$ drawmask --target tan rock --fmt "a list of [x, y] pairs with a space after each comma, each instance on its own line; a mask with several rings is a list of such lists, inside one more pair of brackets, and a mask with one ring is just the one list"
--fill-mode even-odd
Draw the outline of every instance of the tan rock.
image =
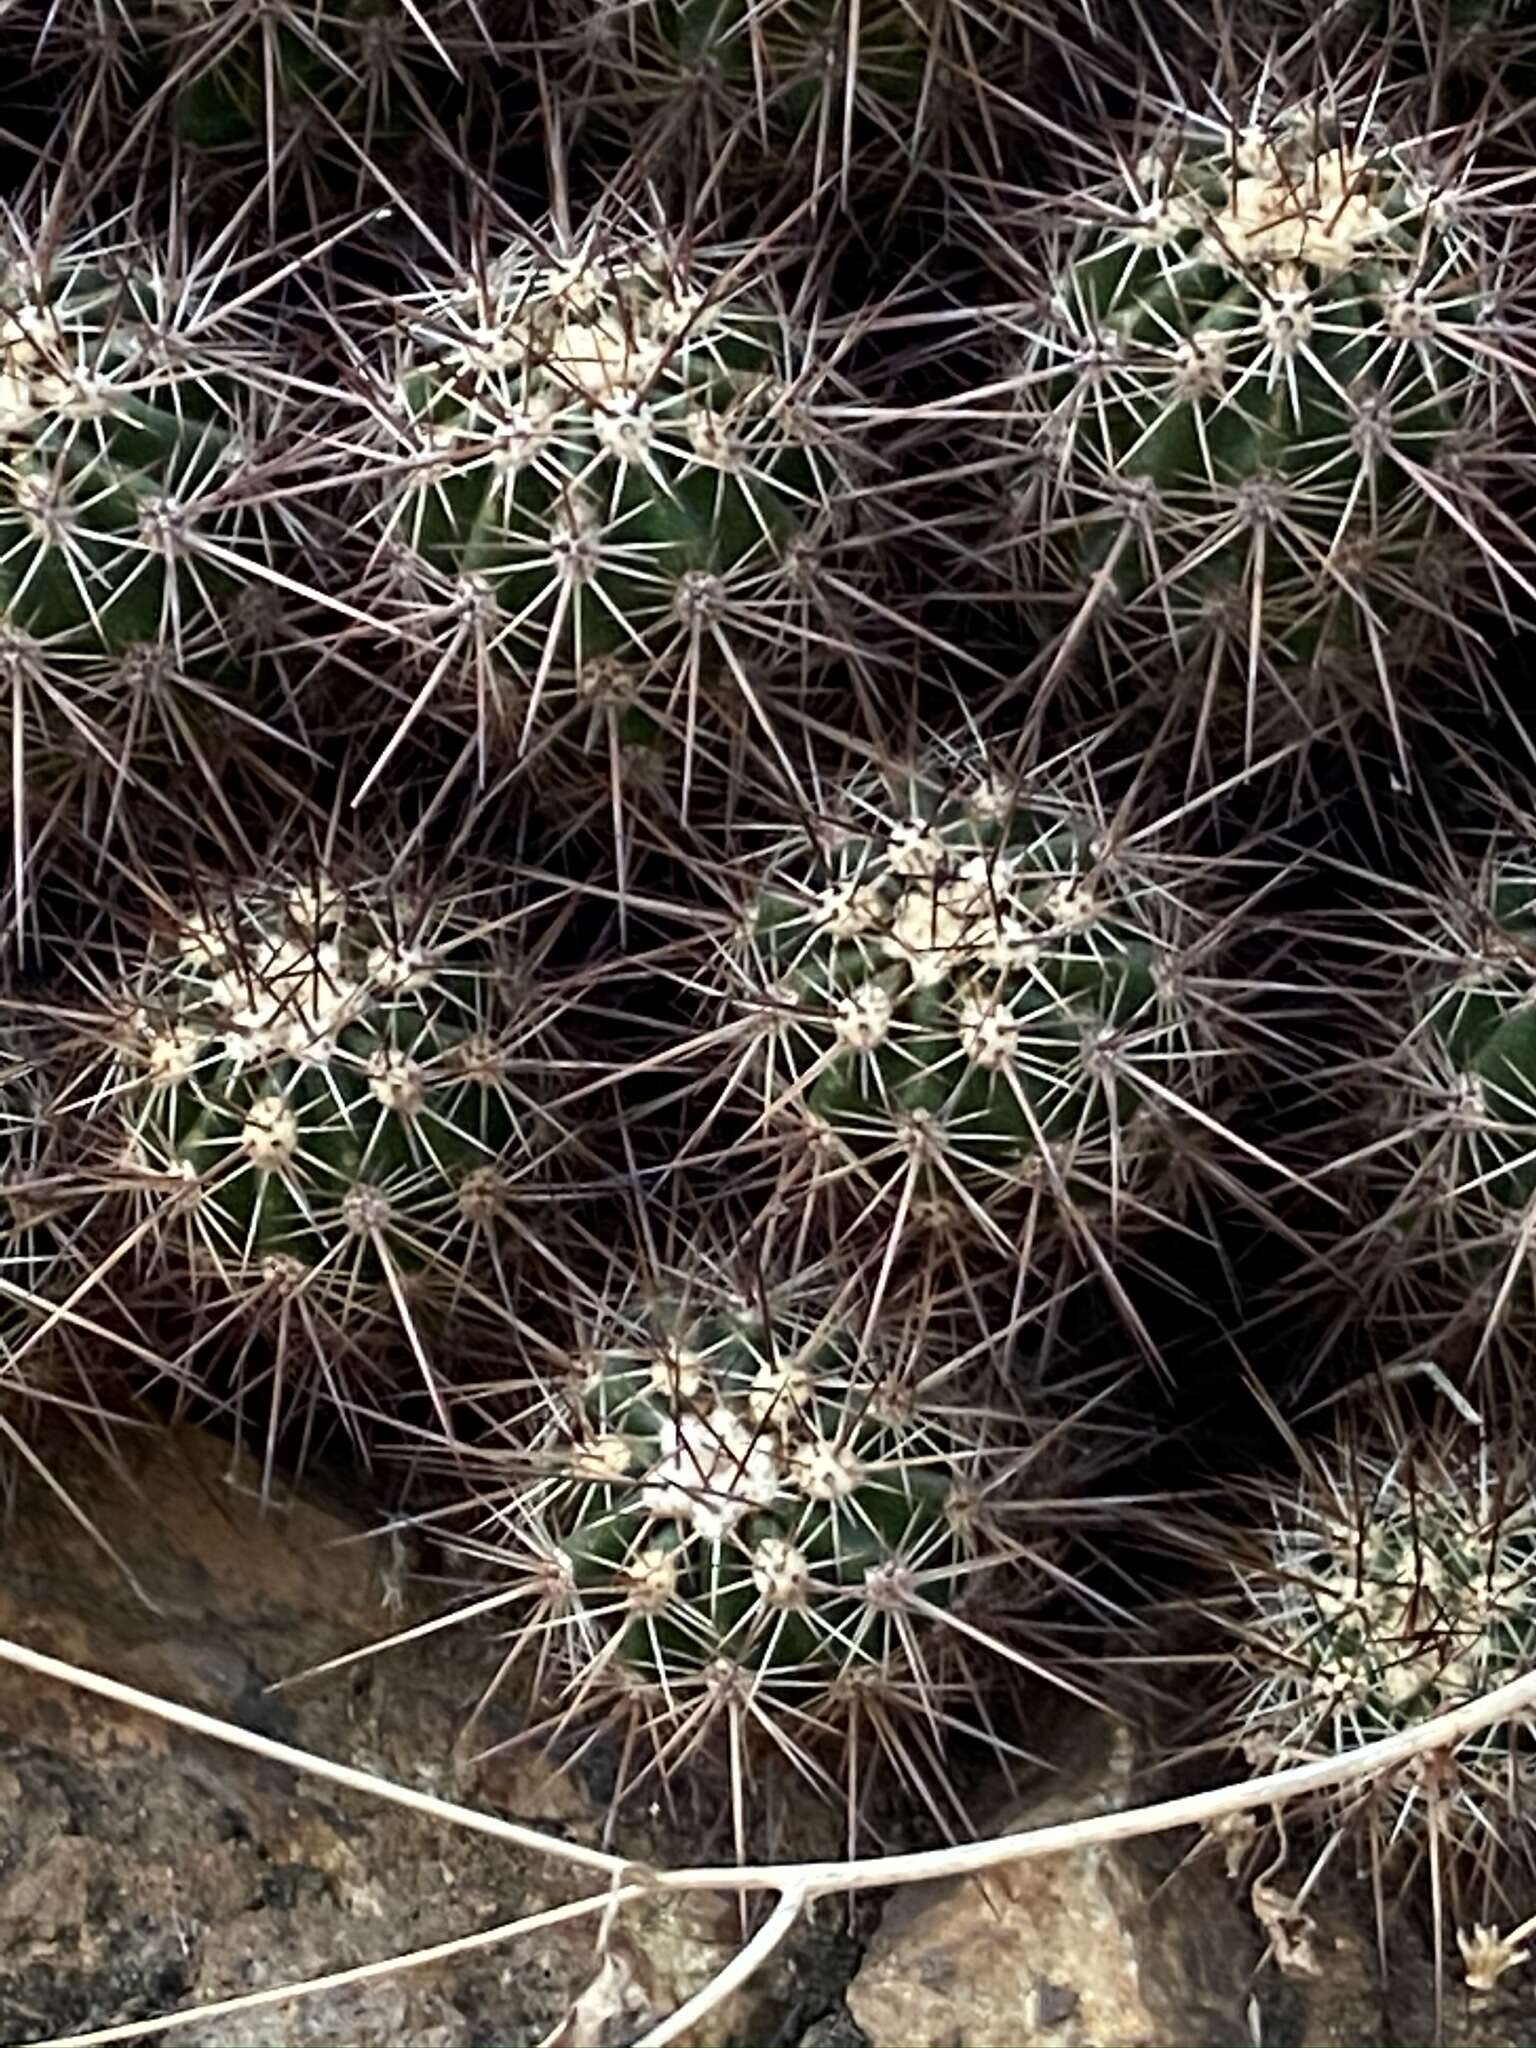
[[[1113, 1846], [1006, 1865], [986, 1877], [917, 1887], [895, 1898], [847, 1996], [848, 2008], [874, 2048], [1165, 2048], [1247, 2041], [1245, 1976], [1255, 1949], [1222, 1885], [1200, 1880], [1199, 1940], [1185, 1941], [1152, 1872], [1134, 1849]], [[1042, 1826], [1128, 1803], [1126, 1747], [1094, 1741], [1088, 1758], [1006, 1823], [1015, 1828]]]

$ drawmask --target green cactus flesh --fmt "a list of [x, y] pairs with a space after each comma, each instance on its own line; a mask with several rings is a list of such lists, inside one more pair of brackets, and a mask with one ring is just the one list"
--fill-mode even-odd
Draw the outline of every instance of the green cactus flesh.
[[1377, 664], [1384, 637], [1417, 607], [1419, 617], [1465, 550], [1459, 523], [1444, 507], [1457, 496], [1456, 467], [1486, 426], [1499, 369], [1476, 332], [1491, 306], [1492, 266], [1472, 211], [1419, 172], [1409, 149], [1296, 110], [1262, 130], [1175, 132], [1136, 163], [1125, 189], [1096, 195], [1094, 224], [1078, 231], [1057, 274], [1050, 318], [1028, 351], [1018, 405], [1039, 475], [1022, 493], [1069, 587], [1111, 607], [1118, 632], [1137, 619], [1156, 640], [1204, 660], [1214, 638], [1284, 674], [1335, 658]]
[[1151, 912], [1096, 853], [1092, 830], [1057, 808], [1031, 809], [1029, 791], [982, 781], [967, 796], [916, 774], [816, 857], [769, 873], [749, 914], [743, 952], [749, 974], [766, 987], [771, 1089], [792, 1094], [795, 1114], [830, 1132], [855, 1154], [896, 1163], [912, 1148], [933, 1158], [932, 1186], [957, 1185], [983, 1207], [1051, 1152], [1071, 1171], [1130, 1160], [1137, 1119], [1152, 1097], [1137, 1068], [1175, 1078], [1189, 1041], [1172, 982], [1173, 955]]
[[388, 1269], [439, 1268], [500, 1211], [521, 1153], [518, 1108], [504, 1067], [491, 967], [447, 927], [419, 938], [386, 890], [345, 893], [322, 883], [259, 892], [185, 921], [174, 942], [151, 957], [135, 990], [125, 1052], [126, 1104], [135, 1151], [153, 1168], [191, 1178], [199, 1189], [195, 1221], [209, 1258], [235, 1274], [343, 1268], [348, 1284], [378, 1282]]

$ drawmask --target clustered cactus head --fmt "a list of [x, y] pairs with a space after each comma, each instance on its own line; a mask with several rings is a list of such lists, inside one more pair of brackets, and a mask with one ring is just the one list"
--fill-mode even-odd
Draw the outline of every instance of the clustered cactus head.
[[1156, 693], [1183, 679], [1205, 725], [1240, 707], [1244, 750], [1372, 701], [1401, 735], [1409, 672], [1455, 635], [1455, 613], [1483, 581], [1510, 597], [1535, 592], [1524, 534], [1491, 500], [1490, 469], [1522, 404], [1520, 343], [1506, 333], [1512, 219], [1491, 181], [1455, 157], [1453, 139], [1399, 134], [1376, 105], [1323, 94], [1270, 112], [1257, 94], [1251, 104], [1186, 109], [1067, 206], [1082, 221], [1050, 233], [1034, 312], [1008, 316], [1010, 336], [1027, 320], [1011, 411], [1003, 428], [1013, 556], [1048, 631], [1041, 662], [1053, 676], [1092, 647], [1112, 688], [1127, 676]]
[[606, 128], [615, 129], [646, 169], [669, 177], [687, 165], [712, 183], [729, 170], [734, 155], [763, 155], [811, 191], [847, 178], [850, 157], [923, 167], [949, 136], [995, 163], [1000, 109], [987, 98], [989, 82], [1008, 94], [1024, 90], [1032, 15], [1011, 0], [831, 0], [558, 0], [554, 46], [571, 67], [579, 107]]
[[585, 728], [595, 707], [626, 706], [690, 745], [697, 728], [728, 722], [765, 730], [767, 689], [828, 665], [817, 577], [841, 529], [855, 481], [846, 436], [820, 421], [819, 409], [848, 396], [831, 346], [815, 351], [753, 249], [707, 248], [595, 219], [580, 237], [524, 232], [450, 286], [430, 284], [408, 302], [395, 357], [380, 371], [379, 445], [364, 515], [375, 536], [383, 603], [431, 653], [416, 707], [455, 710], [518, 752], [563, 727]]
[[388, 1350], [390, 1332], [402, 1326], [436, 1400], [423, 1330], [447, 1311], [466, 1320], [510, 1317], [513, 1280], [501, 1256], [516, 1205], [548, 1188], [563, 1134], [546, 1098], [549, 1062], [558, 1055], [558, 995], [537, 988], [537, 950], [520, 963], [508, 956], [506, 906], [490, 890], [411, 889], [384, 873], [353, 880], [319, 867], [205, 898], [171, 918], [118, 990], [108, 1060], [75, 1079], [66, 1107], [87, 1118], [108, 1154], [108, 1180], [135, 1190], [150, 1274], [189, 1285], [224, 1328], [235, 1322], [276, 1331], [330, 1378], [338, 1348], [362, 1361]]
[[[1338, 1753], [1408, 1729], [1529, 1673], [1536, 1650], [1536, 1515], [1531, 1458], [1517, 1435], [1485, 1435], [1468, 1421], [1389, 1420], [1385, 1415], [1344, 1420], [1329, 1436], [1299, 1447], [1300, 1470], [1290, 1486], [1265, 1482], [1261, 1526], [1211, 1537], [1235, 1592], [1223, 1612], [1232, 1630], [1232, 1689], [1225, 1722], [1256, 1769], [1267, 1770]], [[1389, 1781], [1323, 1796], [1334, 1826], [1369, 1829], [1378, 1852], [1414, 1856], [1431, 1836], [1455, 1878], [1481, 1867], [1497, 1898], [1499, 1875], [1536, 1874], [1536, 1756], [1529, 1719], [1515, 1719], [1468, 1738], [1448, 1759], [1428, 1758]], [[1453, 1892], [1454, 1916], [1464, 1924], [1472, 1904]]]
[[815, 1790], [844, 1804], [852, 1833], [880, 1761], [894, 1767], [947, 1829], [964, 1822], [944, 1764], [947, 1731], [971, 1730], [1006, 1764], [1011, 1748], [986, 1706], [1018, 1661], [1009, 1644], [1025, 1611], [1040, 1604], [1050, 1582], [1035, 1560], [1053, 1547], [1020, 1537], [1032, 1490], [1050, 1492], [1057, 1518], [1069, 1439], [966, 1396], [966, 1360], [931, 1343], [920, 1357], [887, 1329], [857, 1334], [849, 1307], [806, 1270], [792, 1285], [745, 1299], [696, 1274], [669, 1274], [669, 1292], [645, 1301], [635, 1289], [587, 1317], [587, 1340], [571, 1346], [565, 1383], [531, 1406], [493, 1455], [522, 1476], [473, 1504], [465, 1549], [508, 1587], [514, 1646], [500, 1674], [531, 1669], [544, 1734], [559, 1738], [607, 1726], [624, 1731], [620, 1800], [704, 1752], [729, 1758], [738, 1854], [744, 1853], [744, 1785], [757, 1766], [778, 1759]]
[[1021, 1208], [1040, 1199], [1062, 1211], [1145, 1204], [1148, 1178], [1166, 1162], [1168, 1112], [1209, 1092], [1186, 970], [1196, 933], [1174, 887], [1125, 855], [1087, 792], [1046, 773], [1022, 779], [996, 773], [979, 753], [936, 753], [914, 769], [857, 774], [811, 827], [753, 861], [741, 929], [729, 954], [728, 1010], [758, 1048], [753, 1090], [765, 1126], [810, 1144], [863, 1205], [879, 1189], [904, 1218], [930, 1213], [1000, 1244], [1014, 1242]]

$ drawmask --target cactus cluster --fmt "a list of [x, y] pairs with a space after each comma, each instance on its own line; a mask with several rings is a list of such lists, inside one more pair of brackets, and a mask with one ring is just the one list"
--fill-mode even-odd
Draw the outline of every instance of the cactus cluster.
[[158, 1285], [174, 1276], [222, 1330], [238, 1325], [279, 1335], [279, 1368], [319, 1382], [344, 1409], [346, 1382], [388, 1363], [390, 1331], [402, 1331], [440, 1408], [427, 1334], [449, 1315], [471, 1323], [510, 1317], [514, 1282], [503, 1265], [502, 1241], [515, 1206], [549, 1192], [565, 1142], [546, 1076], [559, 1051], [557, 997], [538, 983], [537, 950], [519, 962], [504, 940], [511, 917], [490, 888], [412, 888], [387, 872], [355, 878], [319, 866], [262, 880], [176, 911], [108, 999], [103, 1052], [80, 1062], [60, 1113], [86, 1117], [99, 1133], [95, 1172], [121, 1191], [107, 1212], [141, 1211], [142, 1266]]
[[757, 1832], [744, 1793], [763, 1765], [777, 1760], [843, 1808], [852, 1843], [863, 1838], [882, 1764], [955, 1826], [964, 1817], [944, 1782], [944, 1730], [972, 1732], [1006, 1769], [1016, 1750], [987, 1707], [1022, 1663], [1021, 1641], [1050, 1639], [1045, 1610], [1066, 1502], [1103, 1452], [1091, 1422], [1066, 1441], [1048, 1402], [1008, 1410], [989, 1403], [976, 1355], [934, 1326], [919, 1356], [888, 1324], [861, 1333], [854, 1308], [813, 1272], [740, 1296], [694, 1251], [689, 1268], [609, 1296], [580, 1320], [582, 1339], [520, 1448], [508, 1422], [467, 1464], [493, 1474], [461, 1512], [464, 1554], [492, 1553], [507, 1589], [492, 1593], [512, 1641], [496, 1685], [536, 1664], [553, 1728], [622, 1730], [628, 1790], [665, 1778], [674, 1751], [719, 1749], [728, 1762], [738, 1854]]
[[1048, 776], [1009, 780], [979, 755], [931, 758], [908, 774], [856, 777], [839, 793], [835, 811], [755, 865], [734, 951], [730, 1008], [758, 1041], [753, 1087], [770, 1120], [848, 1169], [862, 1200], [871, 1184], [888, 1188], [902, 1208], [941, 1213], [1001, 1240], [1025, 1201], [1102, 1207], [1130, 1195], [1166, 1165], [1168, 1108], [1210, 1092], [1187, 970], [1195, 929], [1174, 889], [1119, 852], [1112, 827]]
[[[832, 1803], [848, 1847], [974, 1832], [1061, 1696], [1098, 1706], [1199, 1629], [1203, 1740], [1252, 1765], [1412, 1731], [1528, 1660], [1531, 1559], [1523, 1381], [1536, 1310], [1536, 759], [1524, 673], [1536, 593], [1533, 131], [1515, 84], [1525, 12], [1509, 3], [1186, 0], [0, 0], [0, 62], [19, 83], [0, 126], [0, 1047], [0, 1451], [38, 1478], [58, 1424], [188, 1417], [261, 1450], [268, 1496], [323, 1458], [419, 1534], [447, 1609], [399, 1632], [502, 1630], [500, 1672], [472, 1733], [611, 1770], [610, 1832], [697, 1780], [734, 1855], [780, 1849], [788, 1784]], [[1327, 1837], [1369, 1811], [1383, 1839], [1486, 1885], [1447, 1891], [1457, 1930], [1536, 1889], [1518, 1730], [1490, 1728], [1456, 1758], [1314, 1811]], [[1214, 1568], [1164, 1645], [1148, 1529]]]

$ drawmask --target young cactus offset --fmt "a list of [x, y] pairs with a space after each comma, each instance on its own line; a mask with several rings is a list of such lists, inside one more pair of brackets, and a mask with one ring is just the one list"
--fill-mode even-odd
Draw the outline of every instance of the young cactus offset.
[[964, 1383], [976, 1364], [934, 1330], [920, 1348], [889, 1327], [856, 1338], [850, 1306], [811, 1275], [753, 1298], [733, 1296], [714, 1275], [668, 1273], [669, 1292], [646, 1301], [633, 1286], [586, 1318], [564, 1387], [544, 1390], [491, 1448], [490, 1467], [522, 1476], [467, 1506], [465, 1550], [510, 1584], [514, 1647], [496, 1683], [528, 1666], [550, 1735], [609, 1724], [623, 1735], [618, 1800], [664, 1781], [690, 1758], [723, 1758], [729, 1769], [736, 1854], [747, 1853], [748, 1784], [773, 1759], [845, 1807], [850, 1836], [863, 1829], [878, 1765], [892, 1766], [946, 1831], [968, 1824], [945, 1757], [949, 1732], [970, 1731], [1006, 1766], [1014, 1750], [986, 1703], [1027, 1662], [1014, 1647], [1023, 1618], [1043, 1604], [1051, 1582], [1039, 1560], [1057, 1548], [1046, 1529], [1031, 1527], [1033, 1493], [1048, 1491], [1058, 1526], [1064, 1486], [1087, 1469], [1094, 1427], [1075, 1439], [967, 1399]]
[[763, 704], [766, 684], [793, 683], [841, 651], [828, 636], [819, 583], [856, 488], [850, 447], [821, 413], [850, 396], [831, 356], [819, 361], [804, 326], [748, 251], [694, 246], [596, 222], [574, 243], [551, 227], [476, 262], [454, 286], [428, 285], [411, 304], [395, 359], [383, 372], [383, 481], [363, 510], [378, 536], [374, 562], [385, 574], [380, 606], [397, 608], [414, 641], [432, 650], [408, 721], [429, 704], [476, 722], [483, 748], [503, 734], [519, 752], [569, 726], [585, 729], [594, 705], [620, 703], [691, 747], [700, 722], [743, 724], [768, 752], [782, 751]]
[[[1527, 1447], [1512, 1433], [1483, 1434], [1468, 1421], [1383, 1416], [1338, 1423], [1330, 1437], [1297, 1446], [1299, 1470], [1293, 1482], [1262, 1482], [1237, 1519], [1203, 1528], [1198, 1539], [1230, 1590], [1220, 1610], [1232, 1637], [1224, 1723], [1256, 1771], [1272, 1771], [1406, 1732], [1530, 1672], [1536, 1652], [1536, 1476]], [[1485, 1922], [1519, 1920], [1536, 1905], [1536, 1816], [1530, 1770], [1531, 1716], [1494, 1725], [1376, 1781], [1354, 1779], [1310, 1803], [1318, 1819], [1368, 1841], [1373, 1864], [1412, 1863], [1427, 1849], [1465, 1953]]]
[[376, 1369], [390, 1329], [402, 1325], [435, 1401], [439, 1398], [424, 1344], [424, 1319], [451, 1307], [461, 1318], [509, 1317], [511, 1277], [500, 1258], [502, 1232], [521, 1193], [541, 1185], [560, 1135], [539, 1095], [559, 999], [518, 994], [512, 965], [497, 942], [509, 919], [491, 891], [415, 893], [385, 875], [350, 883], [322, 868], [205, 900], [153, 944], [121, 994], [108, 1073], [81, 1076], [68, 1106], [107, 1121], [114, 1179], [140, 1183], [151, 1276], [185, 1284], [221, 1328], [253, 1325], [302, 1350], [339, 1401], [338, 1355], [363, 1372]]
[[1236, 698], [1243, 750], [1374, 700], [1403, 743], [1401, 677], [1456, 632], [1455, 615], [1484, 580], [1506, 595], [1535, 595], [1529, 546], [1490, 482], [1528, 400], [1519, 347], [1504, 335], [1513, 218], [1485, 173], [1385, 124], [1375, 107], [1316, 97], [1269, 114], [1255, 105], [1179, 111], [1149, 145], [1080, 195], [1083, 224], [1052, 232], [1001, 441], [1008, 452], [1009, 545], [1027, 589], [1065, 594], [1042, 618], [1048, 641], [1036, 668], [1051, 681], [1095, 645], [1106, 672], [1158, 693], [1183, 682], [1208, 728]]

